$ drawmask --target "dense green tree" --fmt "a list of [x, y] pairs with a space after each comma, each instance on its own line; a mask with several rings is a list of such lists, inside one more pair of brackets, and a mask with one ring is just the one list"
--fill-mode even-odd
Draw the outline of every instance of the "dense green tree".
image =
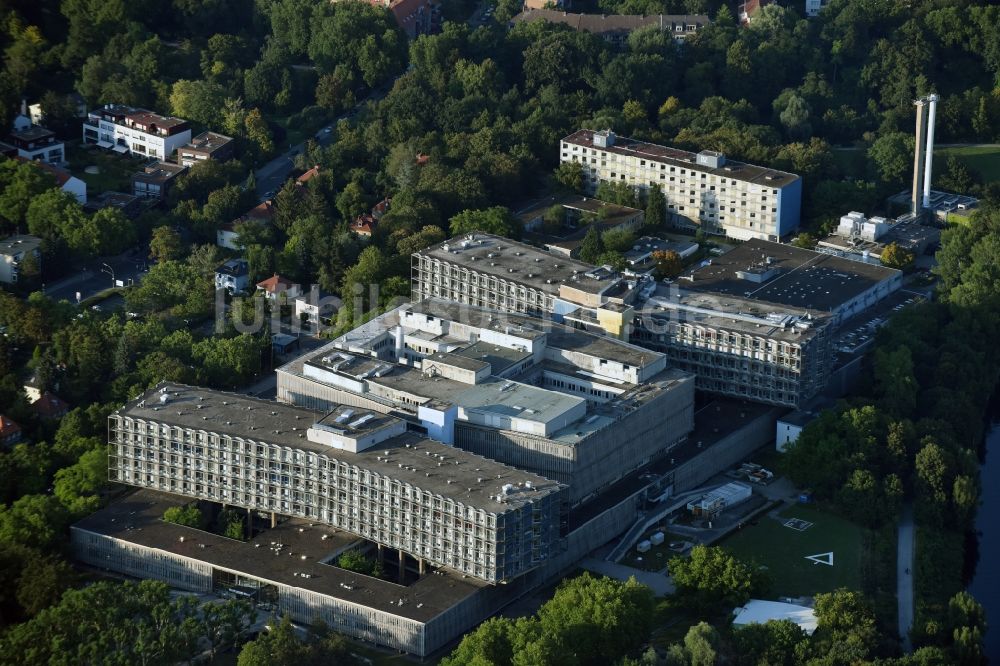
[[519, 220], [512, 215], [509, 209], [501, 206], [496, 206], [487, 209], [473, 210], [466, 210], [456, 215], [449, 220], [450, 234], [454, 236], [477, 232], [482, 232], [519, 240], [522, 232], [522, 226]]
[[179, 233], [169, 226], [160, 226], [153, 230], [152, 236], [149, 247], [149, 258], [155, 261], [170, 261], [179, 259], [182, 253], [183, 247], [182, 241]]
[[895, 186], [903, 183], [912, 170], [914, 143], [912, 135], [901, 132], [893, 132], [879, 136], [868, 150], [868, 156], [874, 164], [876, 171], [883, 182]]
[[589, 263], [595, 263], [605, 252], [604, 242], [602, 235], [596, 226], [591, 226], [587, 231], [581, 243], [580, 248], [579, 256], [582, 261]]
[[205, 523], [205, 517], [196, 504], [187, 504], [187, 505], [171, 507], [164, 511], [163, 518], [164, 521], [198, 529], [203, 528]]
[[889, 243], [882, 251], [880, 258], [881, 263], [886, 267], [898, 269], [906, 269], [913, 265], [915, 257], [912, 252], [906, 250], [896, 243]]
[[694, 602], [702, 607], [712, 607], [720, 603], [736, 607], [746, 602], [752, 594], [761, 592], [767, 585], [767, 581], [761, 573], [718, 547], [708, 547], [699, 545], [693, 548], [689, 557], [675, 557], [670, 560], [669, 569], [672, 579], [680, 591], [691, 596]]
[[186, 80], [182, 79], [173, 84], [170, 95], [170, 102], [172, 113], [177, 116], [190, 120], [208, 127], [218, 127], [221, 122], [221, 115], [226, 97], [226, 91], [220, 84], [202, 80]]
[[647, 199], [644, 220], [644, 226], [648, 228], [657, 229], [664, 226], [667, 221], [667, 215], [666, 200], [661, 187], [658, 185], [652, 185], [647, 192]]
[[[163, 583], [149, 580], [136, 583], [116, 583], [101, 581], [81, 589], [67, 591], [57, 604], [41, 611], [30, 621], [16, 626], [0, 638], [0, 655], [17, 655], [14, 661], [0, 656], [4, 663], [18, 663], [30, 666], [57, 663], [80, 663], [96, 661], [113, 654], [116, 663], [166, 664], [189, 660], [203, 651], [199, 639], [206, 636], [211, 641], [198, 601], [186, 595], [172, 600], [169, 588]], [[227, 601], [220, 603], [241, 608], [244, 619], [252, 611], [245, 602]]]

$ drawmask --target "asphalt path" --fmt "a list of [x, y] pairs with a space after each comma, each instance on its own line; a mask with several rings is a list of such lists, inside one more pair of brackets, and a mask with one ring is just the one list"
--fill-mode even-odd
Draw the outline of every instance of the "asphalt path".
[[913, 576], [914, 554], [914, 529], [913, 510], [911, 506], [906, 506], [901, 516], [898, 529], [897, 573], [898, 587], [898, 613], [899, 631], [904, 652], [909, 654], [912, 650], [910, 635], [914, 617], [914, 581]]

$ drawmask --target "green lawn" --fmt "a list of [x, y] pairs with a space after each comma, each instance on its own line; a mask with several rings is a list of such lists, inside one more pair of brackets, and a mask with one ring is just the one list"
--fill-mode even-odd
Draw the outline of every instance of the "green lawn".
[[[782, 522], [766, 516], [759, 517], [757, 526], [746, 528], [718, 544], [742, 559], [753, 560], [766, 568], [773, 582], [771, 596], [800, 596], [832, 591], [840, 586], [860, 590], [861, 581], [862, 531], [859, 527], [848, 521], [812, 507], [795, 506], [787, 508], [780, 514], [783, 519], [797, 518], [814, 523], [807, 530], [799, 531], [784, 526]], [[815, 563], [805, 557], [820, 554], [833, 552], [833, 566]]]
[[[144, 160], [127, 156], [93, 147], [85, 149], [78, 145], [67, 147], [67, 156], [70, 171], [87, 184], [88, 197], [92, 197], [96, 194], [108, 191], [132, 192], [131, 176], [142, 168]], [[98, 174], [85, 173], [87, 166], [96, 166], [100, 169]]]
[[975, 173], [985, 182], [1000, 180], [1000, 147], [955, 147], [935, 149], [934, 174], [942, 173], [947, 164], [947, 157], [951, 155], [957, 156], [971, 172]]

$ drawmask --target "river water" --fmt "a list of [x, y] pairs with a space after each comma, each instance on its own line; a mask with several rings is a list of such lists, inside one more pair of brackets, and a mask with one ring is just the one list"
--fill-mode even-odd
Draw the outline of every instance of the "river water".
[[[1000, 568], [998, 564], [1000, 560], [1000, 421], [994, 420], [986, 439], [986, 457], [981, 469], [982, 503], [978, 510], [976, 526], [979, 532], [978, 559], [975, 575], [969, 586], [969, 590], [984, 607], [988, 628], [985, 638], [985, 651], [992, 663], [1000, 663]], [[994, 419], [998, 416], [994, 410]]]

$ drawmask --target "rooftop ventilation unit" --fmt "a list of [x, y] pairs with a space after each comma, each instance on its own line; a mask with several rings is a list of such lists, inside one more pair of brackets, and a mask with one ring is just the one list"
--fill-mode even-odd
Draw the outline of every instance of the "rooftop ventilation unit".
[[366, 414], [347, 425], [352, 428], [357, 428], [375, 418], [374, 414]]
[[343, 423], [347, 421], [354, 413], [354, 409], [344, 409], [335, 419], [335, 423]]

